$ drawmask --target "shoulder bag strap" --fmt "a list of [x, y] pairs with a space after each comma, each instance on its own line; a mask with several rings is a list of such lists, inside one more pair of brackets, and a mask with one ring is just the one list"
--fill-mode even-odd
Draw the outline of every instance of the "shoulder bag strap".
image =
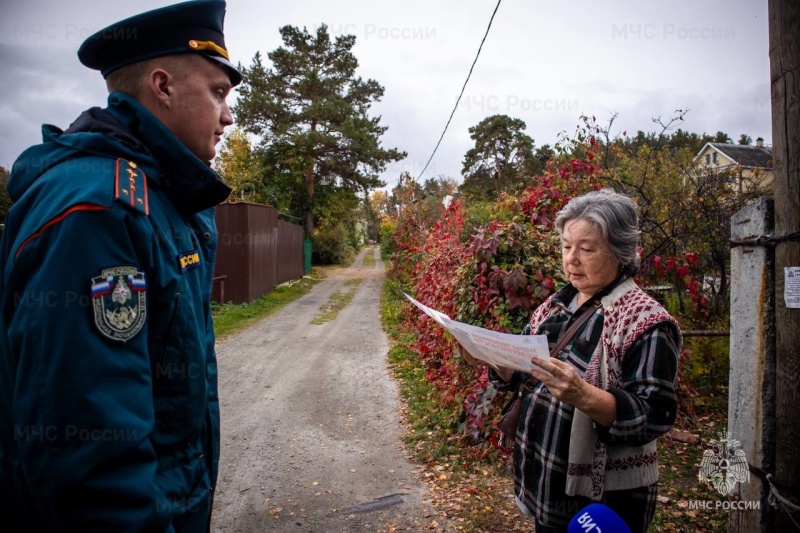
[[580, 328], [594, 313], [596, 309], [600, 306], [600, 302], [595, 302], [592, 306], [585, 308], [583, 312], [575, 319], [550, 352], [551, 357], [556, 357], [572, 339]]
[[[574, 319], [573, 323], [568, 328], [564, 335], [558, 341], [549, 354], [552, 357], [557, 357], [560, 352], [572, 339], [580, 328], [594, 313], [597, 308], [601, 305], [599, 301], [595, 301], [593, 305], [584, 309], [580, 315]], [[531, 378], [530, 377], [521, 382], [518, 389], [518, 397], [523, 397], [530, 392], [532, 385]]]

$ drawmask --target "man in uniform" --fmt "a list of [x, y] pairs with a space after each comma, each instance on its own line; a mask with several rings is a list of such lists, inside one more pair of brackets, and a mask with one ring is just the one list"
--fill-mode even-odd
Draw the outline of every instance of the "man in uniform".
[[7, 189], [15, 203], [8, 215], [0, 251], [0, 507], [7, 531], [206, 531], [209, 527], [219, 456], [219, 416], [216, 363], [210, 301], [217, 238], [213, 208], [231, 192], [209, 165], [224, 129], [233, 123], [225, 98], [242, 77], [229, 60], [223, 37], [224, 0], [197, 0], [155, 10], [116, 23], [86, 40], [77, 54], [83, 64], [102, 73], [109, 88], [108, 107], [84, 111], [65, 132], [53, 126], [43, 126], [43, 143], [26, 150], [13, 166]]

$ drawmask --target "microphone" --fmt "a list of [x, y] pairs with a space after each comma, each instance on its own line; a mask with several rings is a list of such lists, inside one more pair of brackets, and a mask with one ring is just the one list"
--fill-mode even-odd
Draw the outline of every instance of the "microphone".
[[620, 517], [615, 512], [605, 505], [598, 503], [592, 503], [577, 513], [571, 520], [568, 526], [568, 533], [631, 533], [630, 529]]

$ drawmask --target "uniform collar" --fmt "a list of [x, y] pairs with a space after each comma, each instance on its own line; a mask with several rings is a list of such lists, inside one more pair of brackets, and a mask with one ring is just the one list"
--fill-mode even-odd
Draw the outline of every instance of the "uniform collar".
[[147, 175], [163, 188], [181, 214], [187, 216], [203, 211], [219, 204], [229, 196], [231, 190], [211, 167], [193, 154], [148, 110], [132, 97], [122, 92], [114, 92], [109, 95], [107, 111], [111, 114], [140, 141], [146, 150], [147, 157], [142, 161], [137, 161]]

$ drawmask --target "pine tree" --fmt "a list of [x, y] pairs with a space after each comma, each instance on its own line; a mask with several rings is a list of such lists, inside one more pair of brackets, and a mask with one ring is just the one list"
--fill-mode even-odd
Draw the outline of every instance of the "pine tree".
[[383, 96], [384, 88], [376, 81], [355, 76], [358, 63], [352, 52], [356, 36], [344, 35], [332, 39], [323, 23], [313, 35], [304, 29], [284, 25], [280, 30], [284, 45], [267, 54], [273, 68], [264, 67], [260, 53], [256, 54], [249, 68], [241, 68], [245, 80], [239, 90], [239, 99], [234, 107], [237, 120], [245, 130], [262, 137], [260, 149], [266, 161], [279, 163], [282, 167], [275, 175], [291, 182], [302, 182], [305, 188], [304, 209], [307, 235], [313, 232], [317, 189], [321, 186], [341, 186], [353, 191], [374, 189], [383, 185], [378, 176], [387, 163], [405, 158], [406, 153], [380, 147], [380, 138], [387, 128], [380, 125], [380, 117], [369, 117], [370, 106]]
[[526, 125], [521, 119], [514, 119], [506, 115], [492, 115], [469, 129], [470, 136], [475, 144], [465, 155], [462, 172], [465, 178], [461, 190], [467, 196], [473, 198], [497, 197], [501, 192], [511, 192], [520, 184], [530, 180], [531, 176], [544, 165], [534, 156], [534, 140], [524, 132]]

